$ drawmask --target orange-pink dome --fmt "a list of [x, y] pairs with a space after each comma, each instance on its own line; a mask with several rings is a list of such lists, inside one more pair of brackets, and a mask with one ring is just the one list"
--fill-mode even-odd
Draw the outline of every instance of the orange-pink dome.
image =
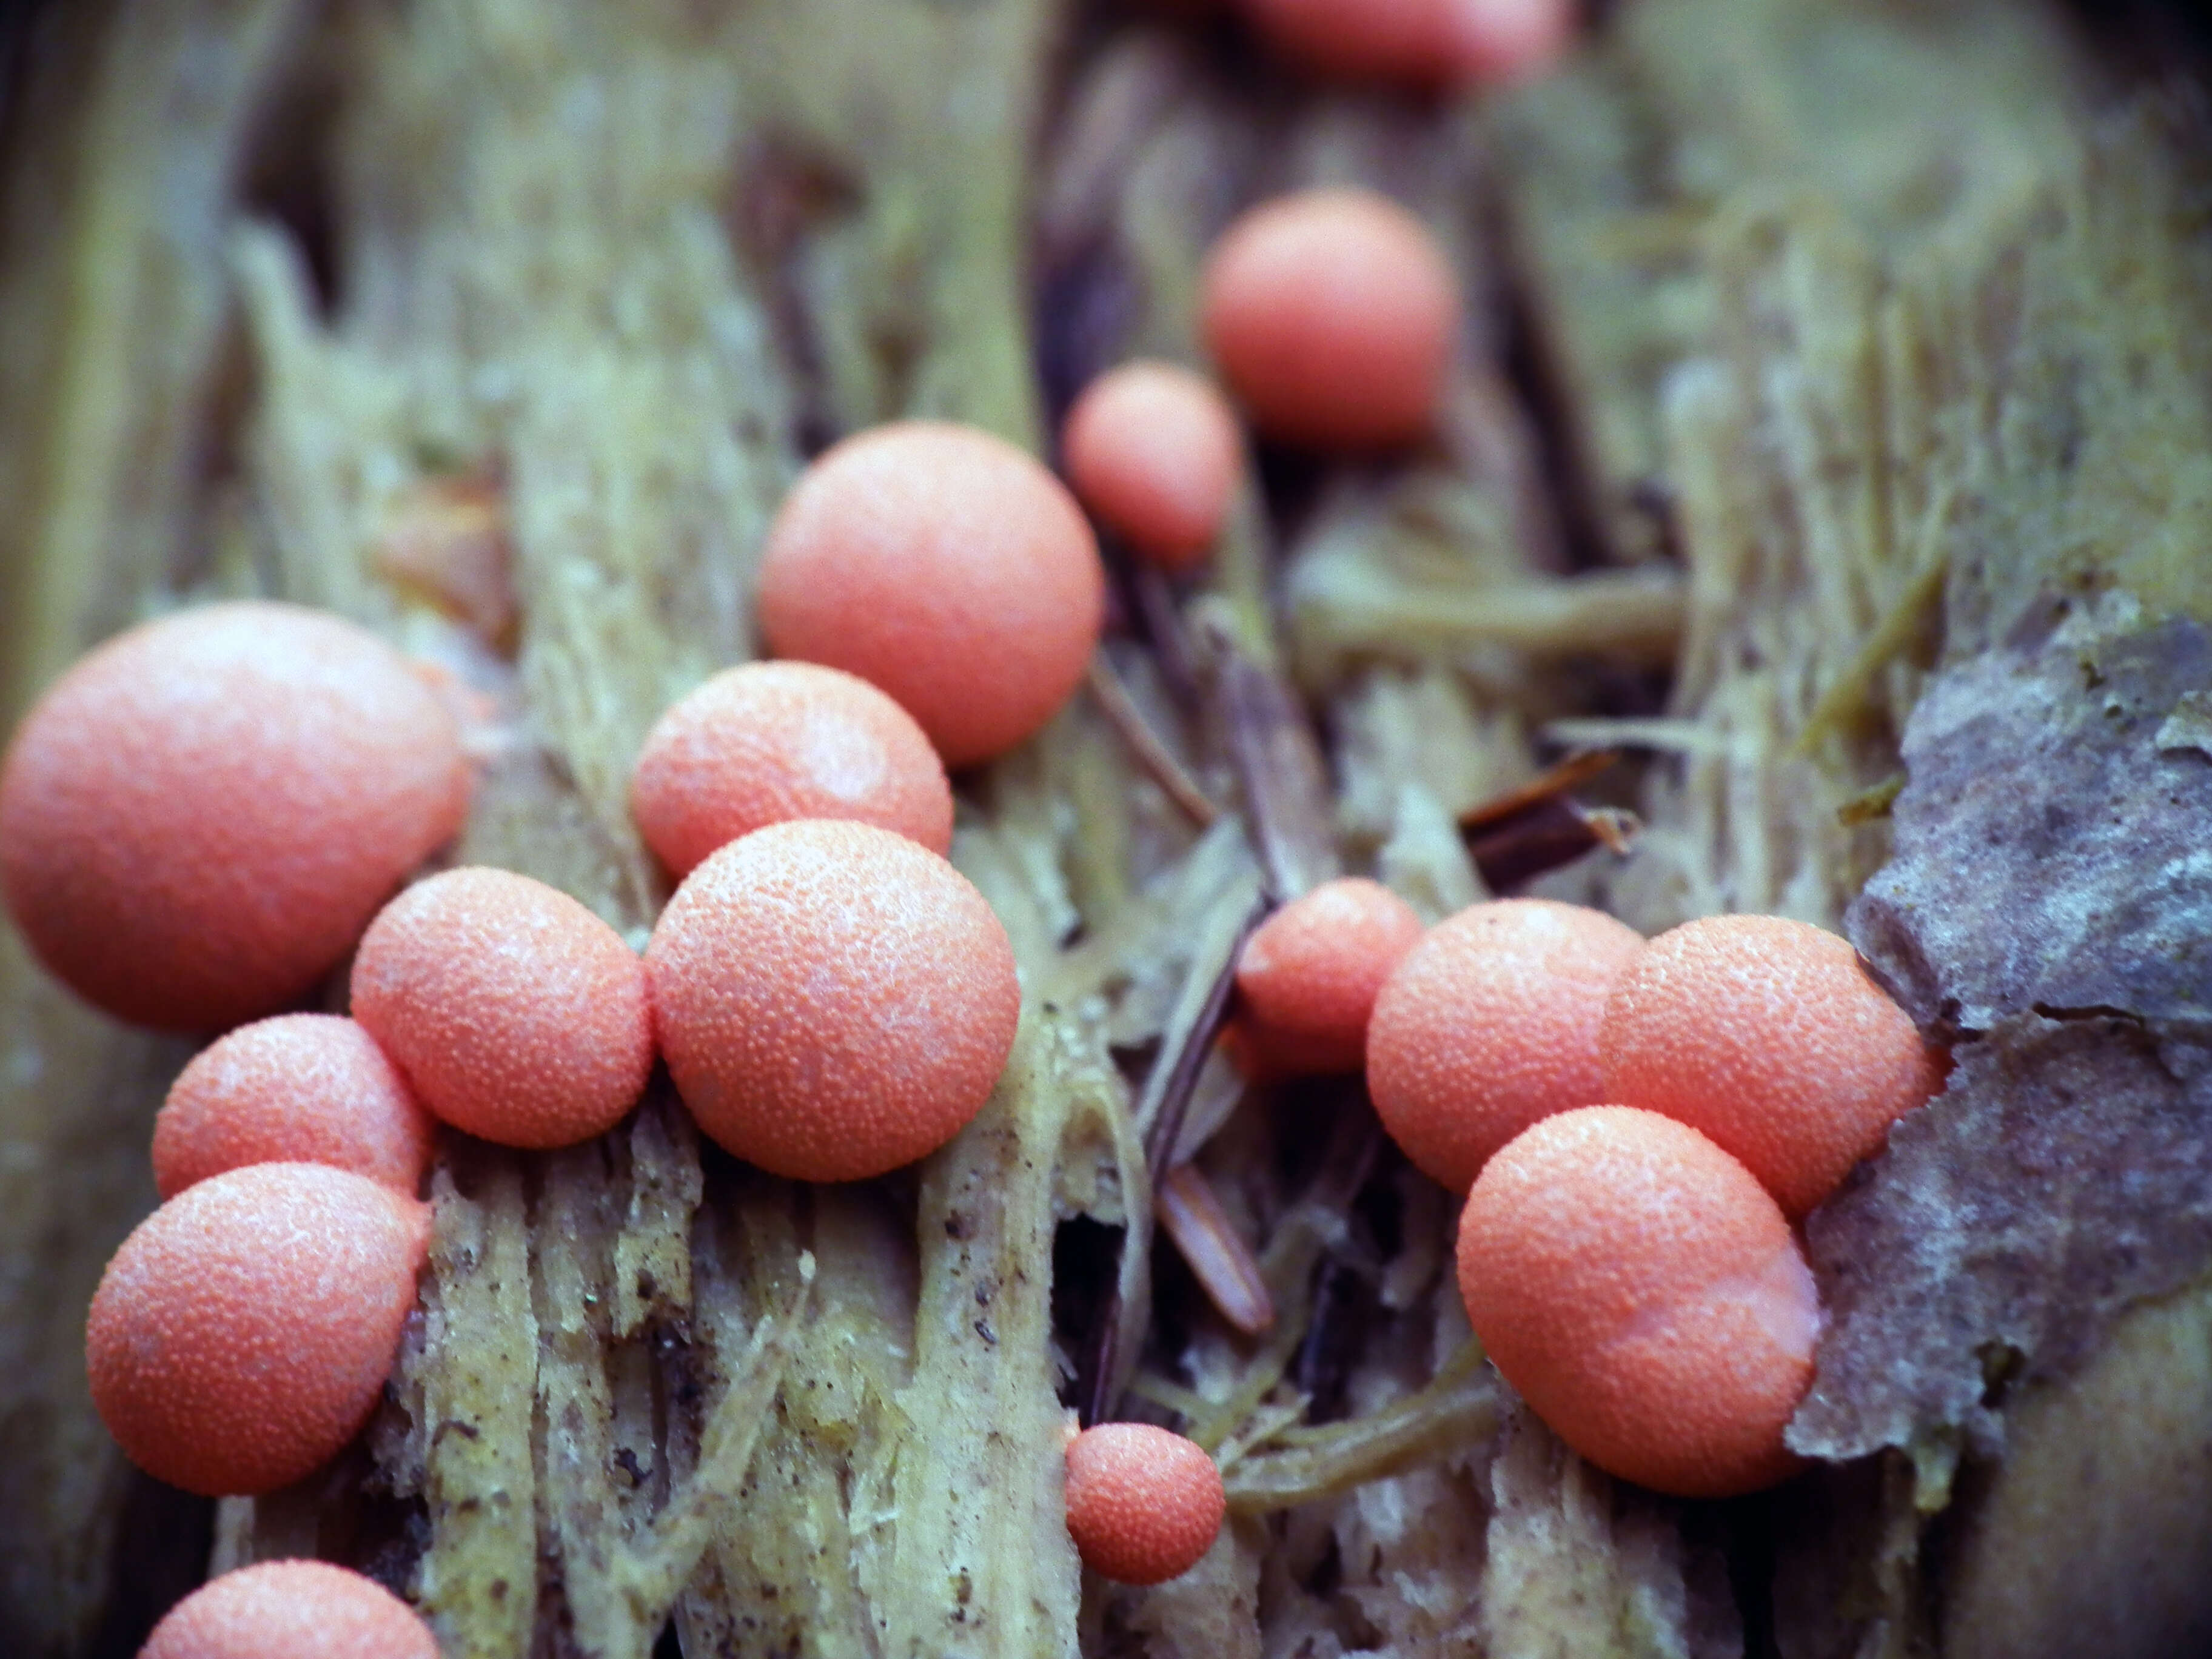
[[1489, 1160], [1469, 1194], [1457, 1243], [1458, 1279], [1474, 1330], [1504, 1376], [1554, 1431], [1599, 1468], [1662, 1492], [1686, 1497], [1730, 1496], [1771, 1484], [1795, 1467], [1782, 1435], [1810, 1382], [1820, 1317], [1815, 1285], [1785, 1218], [1748, 1170], [1692, 1129], [1647, 1111], [1600, 1104], [1545, 1118]]
[[837, 444], [816, 460], [788, 495], [770, 532], [760, 576], [759, 618], [773, 653], [843, 669], [880, 688], [916, 720], [951, 768], [995, 757], [1041, 730], [1080, 683], [1103, 621], [1104, 583], [1093, 534], [1075, 502], [1050, 471], [1016, 447], [975, 428], [939, 422], [903, 422], [873, 428]]
[[498, 869], [471, 867], [448, 871], [410, 887], [376, 917], [356, 955], [351, 981], [354, 1015], [404, 1071], [424, 1105], [445, 1123], [511, 1147], [550, 1148], [572, 1145], [613, 1128], [638, 1101], [650, 1073], [655, 1049], [643, 967], [636, 952], [603, 921], [574, 898], [532, 878]]
[[157, 1625], [138, 1659], [440, 1659], [437, 1643], [428, 1626], [405, 1603], [362, 1574], [319, 1560], [277, 1560], [246, 1566], [214, 1579], [177, 1604]]
[[666, 711], [647, 735], [633, 777], [630, 804], [643, 840], [666, 868], [679, 879], [720, 847], [767, 824], [806, 817], [850, 818], [901, 833], [942, 856], [951, 847], [954, 803], [943, 766], [921, 727], [888, 696], [851, 673], [806, 662], [757, 662], [725, 671], [708, 680]]
[[155, 1121], [151, 1152], [157, 1188], [165, 1199], [210, 1176], [260, 1162], [310, 1162], [351, 1170], [413, 1197], [434, 1151], [434, 1126], [396, 1066], [362, 1028], [349, 1018], [295, 1013], [240, 1026], [194, 1058], [175, 1080]]
[[730, 844], [696, 869], [665, 908], [646, 952], [655, 1017], [672, 1078], [703, 1131], [726, 1149], [779, 1176], [837, 1182], [881, 1175], [935, 1151], [968, 1124], [993, 1090], [1013, 1044], [1021, 999], [1010, 942], [981, 895], [948, 863], [908, 840], [868, 824], [815, 819], [774, 825]]
[[313, 1164], [258, 1164], [211, 1176], [169, 1200], [132, 1231], [109, 1263], [90, 1306], [85, 1346], [92, 1398], [104, 1422], [131, 1460], [159, 1480], [204, 1496], [260, 1494], [301, 1480], [342, 1449], [372, 1412], [394, 1358], [428, 1247], [428, 1206], [358, 1175]]
[[1078, 1436], [1067, 1449], [1066, 1498], [1068, 1528], [1086, 1567], [1105, 1577], [1126, 1584], [1151, 1585], [1179, 1577], [1194, 1566], [1212, 1545], [1225, 1516], [1224, 1485], [1212, 1458], [1194, 1442], [1165, 1429], [1138, 1423], [1114, 1422], [1097, 1425]]
[[1361, 190], [1327, 189], [1279, 198], [1253, 208], [1231, 226], [1207, 257], [1202, 280], [1203, 331], [1211, 356], [1255, 427], [1273, 438], [1318, 449], [1372, 451], [1412, 444], [1431, 432], [1446, 386], [1460, 324], [1456, 282], [1441, 249], [1418, 218], [1389, 198]]
[[286, 605], [251, 602], [202, 606], [129, 630], [84, 658], [47, 691], [18, 730], [0, 773], [0, 889], [27, 940], [48, 969], [88, 1001], [125, 1020], [174, 1030], [213, 1030], [283, 1010], [338, 964], [380, 905], [422, 860], [460, 828], [471, 782], [454, 719], [404, 659], [377, 637], [337, 617]]

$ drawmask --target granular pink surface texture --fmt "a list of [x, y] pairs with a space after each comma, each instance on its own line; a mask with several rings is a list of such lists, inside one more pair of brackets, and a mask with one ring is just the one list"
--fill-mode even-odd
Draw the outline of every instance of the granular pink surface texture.
[[1328, 881], [1279, 909], [1254, 933], [1239, 960], [1236, 980], [1242, 1005], [1238, 1042], [1260, 1071], [1270, 1077], [1358, 1071], [1364, 1057], [1368, 1025], [1376, 997], [1399, 963], [1423, 936], [1423, 923], [1409, 904], [1375, 881], [1352, 877]]
[[209, 1176], [256, 1162], [310, 1162], [351, 1170], [413, 1197], [431, 1158], [436, 1127], [399, 1071], [366, 1030], [351, 1019], [317, 1013], [275, 1017], [237, 1029], [196, 1056], [177, 1077], [155, 1122], [152, 1152], [156, 1186], [165, 1199]]
[[0, 774], [0, 889], [25, 936], [46, 967], [88, 1001], [127, 1021], [179, 1031], [214, 1030], [282, 1010], [338, 964], [378, 908], [427, 855], [457, 833], [466, 809], [471, 779], [454, 719], [403, 658], [377, 637], [337, 617], [288, 605], [248, 602], [200, 606], [130, 630], [91, 653], [52, 687], [17, 731]]
[[354, 1015], [400, 1066], [425, 1106], [444, 1122], [488, 1140], [516, 1147], [548, 1148], [571, 1145], [611, 1129], [637, 1102], [650, 1073], [655, 1048], [641, 959], [611, 927], [574, 898], [535, 879], [503, 870], [469, 867], [443, 872], [410, 888], [380, 915], [362, 942], [350, 980]]
[[964, 1127], [990, 1094], [1012, 1048], [1021, 996], [1010, 941], [981, 895], [947, 862], [900, 836], [854, 822], [805, 821], [765, 828], [720, 850], [691, 874], [664, 911], [646, 954], [661, 1047], [679, 1092], [704, 1132], [728, 1151], [781, 1176], [814, 1181], [852, 1180], [884, 1174], [933, 1152]]
[[1124, 1583], [1151, 1585], [1182, 1576], [1204, 1556], [1218, 1534], [1227, 1509], [1223, 1480], [1212, 1457], [1192, 1440], [1161, 1427], [1127, 1421], [1097, 1424], [1075, 1438], [1066, 1452], [1066, 1510], [1069, 1528], [1085, 1565], [1105, 1577]]
[[1080, 683], [1103, 621], [1104, 581], [1093, 535], [1078, 505], [1055, 477], [1026, 453], [985, 432], [951, 423], [912, 422], [878, 427], [843, 441], [817, 459], [785, 500], [763, 554], [759, 598], [760, 626], [774, 654], [843, 668], [884, 690], [921, 724], [950, 768], [994, 758], [1039, 731]]
[[1458, 1280], [1473, 1328], [1498, 1370], [1552, 1429], [1584, 1456], [1614, 1474], [1678, 1496], [1718, 1497], [1759, 1489], [1796, 1467], [1782, 1434], [1811, 1380], [1820, 1316], [1814, 1279], [1783, 1212], [1746, 1169], [1694, 1130], [1649, 1112], [1599, 1104], [1548, 1117], [1515, 1139], [1486, 1164], [1464, 1208], [1457, 1247]]
[[1422, 1171], [1455, 1192], [1465, 1192], [1490, 1156], [1540, 1117], [1607, 1099], [1599, 1058], [1599, 1029], [1611, 990], [1646, 948], [1639, 934], [1602, 911], [1545, 900], [1510, 899], [1474, 905], [1434, 927], [1404, 957], [1377, 999], [1369, 1032], [1367, 1062], [1370, 1093], [1387, 1130]]
[[1792, 1217], [1802, 1216], [1835, 1188], [1856, 1164], [1881, 1148], [1895, 1119], [1926, 1101], [1942, 1085], [1946, 1059], [1924, 1043], [1911, 1019], [1867, 974], [1848, 940], [1813, 925], [1769, 915], [1722, 915], [1691, 921], [1657, 937], [1613, 991], [1602, 1018], [1601, 1045], [1606, 1097], [1643, 1107], [1695, 1127], [1748, 1166]]
[[392, 1363], [428, 1247], [428, 1206], [360, 1176], [313, 1164], [258, 1164], [210, 1177], [165, 1203], [127, 1237], [106, 1268], [89, 1310], [85, 1346], [92, 1396], [102, 1419], [131, 1459], [161, 1480], [207, 1496], [260, 1494], [302, 1478], [337, 1453], [368, 1419]]
[[954, 803], [943, 765], [921, 726], [885, 694], [851, 673], [806, 662], [756, 662], [715, 674], [667, 710], [648, 733], [631, 781], [631, 811], [647, 847], [678, 879], [720, 847], [769, 823], [811, 817], [854, 819], [903, 834], [940, 856], [951, 848]]
[[138, 1659], [438, 1659], [438, 1646], [430, 1628], [404, 1602], [360, 1573], [318, 1560], [277, 1560], [252, 1565], [215, 1578], [180, 1602], [157, 1625]]

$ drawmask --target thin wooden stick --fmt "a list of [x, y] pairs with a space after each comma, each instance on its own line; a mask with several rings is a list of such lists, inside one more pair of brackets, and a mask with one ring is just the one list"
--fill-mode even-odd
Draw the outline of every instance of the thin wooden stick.
[[1155, 732], [1103, 651], [1093, 654], [1088, 669], [1088, 684], [1095, 700], [1140, 766], [1188, 817], [1201, 830], [1212, 825], [1218, 811]]
[[1642, 826], [1634, 814], [1616, 809], [1591, 809], [1569, 798], [1552, 797], [1514, 817], [1465, 836], [1469, 854], [1485, 882], [1493, 892], [1503, 893], [1574, 861], [1601, 847], [1620, 855], [1630, 850]]
[[1610, 768], [1621, 758], [1618, 750], [1595, 750], [1571, 755], [1530, 782], [1490, 799], [1461, 816], [1459, 827], [1479, 872], [1493, 891], [1504, 891], [1577, 860], [1601, 846], [1617, 855], [1627, 854], [1642, 830], [1641, 821], [1632, 813], [1620, 809], [1587, 806], [1566, 793]]
[[[1158, 1097], [1151, 1109], [1145, 1146], [1149, 1179], [1154, 1193], [1161, 1191], [1196, 1080], [1227, 1014], [1235, 984], [1235, 971], [1245, 943], [1271, 907], [1263, 892], [1253, 904], [1218, 963], [1193, 962], [1191, 975], [1211, 974], [1207, 994], [1190, 1026], [1157, 1058], [1145, 1092]], [[1115, 1382], [1122, 1304], [1118, 1287], [1109, 1297], [1083, 1361], [1079, 1390], [1081, 1420], [1086, 1425], [1108, 1419], [1115, 1404]]]
[[1150, 640], [1170, 694], [1187, 709], [1196, 706], [1200, 691], [1189, 648], [1173, 591], [1165, 574], [1152, 566], [1139, 562], [1129, 580], [1139, 619]]
[[1338, 872], [1331, 793], [1319, 743], [1295, 692], [1275, 675], [1245, 655], [1225, 629], [1217, 629], [1208, 641], [1214, 653], [1215, 689], [1231, 757], [1244, 799], [1248, 825], [1275, 902], [1288, 902]]
[[1568, 805], [1577, 812], [1600, 844], [1618, 856], [1626, 856], [1632, 849], [1644, 828], [1642, 819], [1633, 812], [1616, 808], [1585, 808], [1571, 800]]
[[[1184, 1115], [1201, 1069], [1224, 1022], [1235, 987], [1236, 970], [1246, 943], [1273, 906], [1264, 892], [1251, 906], [1221, 960], [1211, 967], [1212, 977], [1206, 997], [1179, 1048], [1171, 1055], [1164, 1052], [1154, 1064], [1168, 1066], [1157, 1104], [1150, 1112], [1145, 1145], [1148, 1169], [1156, 1191], [1180, 1139]], [[1208, 964], [1194, 963], [1193, 973], [1208, 971]]]
[[1260, 1335], [1273, 1328], [1277, 1316], [1257, 1262], [1228, 1218], [1208, 1180], [1192, 1164], [1173, 1168], [1158, 1187], [1155, 1214], [1218, 1310], [1237, 1329], [1247, 1335]]
[[1458, 821], [1462, 831], [1475, 831], [1516, 816], [1589, 781], [1618, 763], [1621, 757], [1619, 750], [1590, 750], [1571, 755], [1531, 781], [1493, 798], [1462, 814]]

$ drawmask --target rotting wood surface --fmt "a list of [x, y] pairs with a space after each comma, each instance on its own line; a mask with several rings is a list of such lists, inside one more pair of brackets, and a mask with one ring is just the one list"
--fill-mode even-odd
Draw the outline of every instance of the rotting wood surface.
[[[828, 437], [902, 414], [968, 418], [1030, 444], [1083, 376], [1139, 350], [1193, 360], [1197, 260], [1238, 205], [1302, 181], [1377, 182], [1430, 218], [1469, 283], [1468, 336], [1439, 441], [1389, 470], [1272, 466], [1182, 616], [1188, 662], [1118, 638], [1118, 679], [1223, 819], [1201, 833], [1087, 702], [964, 790], [956, 857], [1007, 922], [1026, 985], [1016, 1060], [982, 1117], [914, 1177], [826, 1190], [770, 1181], [703, 1150], [665, 1089], [604, 1141], [550, 1156], [449, 1146], [422, 1310], [372, 1434], [325, 1479], [212, 1517], [216, 1562], [313, 1549], [374, 1570], [418, 1598], [452, 1655], [647, 1655], [670, 1619], [687, 1654], [1721, 1654], [1747, 1639], [1724, 1559], [1765, 1530], [1772, 1642], [1786, 1655], [2016, 1652], [2080, 1624], [2122, 1654], [2152, 1626], [2098, 1619], [2097, 1562], [2143, 1561], [2167, 1633], [2203, 1613], [2154, 1548], [2070, 1557], [2044, 1540], [2056, 1493], [2128, 1537], [2116, 1495], [2057, 1449], [2087, 1417], [2170, 1516], [2191, 1514], [2212, 1396], [2163, 1353], [2201, 1321], [2201, 1297], [2139, 1310], [2100, 1357], [2024, 1389], [2009, 1459], [1969, 1464], [1954, 1575], [1926, 1577], [1923, 1516], [1950, 1497], [1961, 1446], [1939, 1433], [1792, 1488], [1762, 1520], [1618, 1493], [1504, 1400], [1468, 1342], [1448, 1267], [1451, 1208], [1339, 1093], [1243, 1102], [1218, 1064], [1200, 1071], [1174, 1139], [1254, 1254], [1279, 1319], [1246, 1337], [1165, 1272], [1154, 1309], [1142, 1083], [1265, 873], [1370, 867], [1433, 917], [1482, 893], [1455, 820], [1534, 775], [1540, 738], [1629, 747], [1647, 831], [1626, 864], [1576, 866], [1540, 890], [1604, 902], [1647, 931], [1715, 909], [1772, 909], [1831, 924], [1887, 856], [1901, 732], [1930, 670], [1972, 662], [2054, 591], [2118, 587], [2148, 614], [2212, 617], [2203, 236], [2185, 93], [2133, 106], [2068, 21], [2033, 4], [1638, 0], [1567, 74], [1498, 106], [1425, 110], [1292, 83], [1213, 39], [1041, 0], [585, 4], [580, 0], [179, 0], [68, 9], [10, 118], [0, 389], [0, 719], [94, 638], [180, 598], [270, 592], [356, 616], [447, 668], [480, 697], [483, 785], [459, 856], [551, 880], [640, 940], [665, 891], [628, 825], [623, 789], [639, 736], [672, 696], [749, 650], [750, 562], [788, 478]], [[125, 1471], [83, 1398], [80, 1318], [106, 1253], [150, 1203], [146, 1127], [187, 1045], [123, 1033], [49, 987], [0, 939], [0, 1632], [35, 1655], [128, 1652], [161, 1586], [204, 1565], [211, 1520]], [[1185, 1418], [1222, 1459], [1238, 1517], [1192, 1576], [1152, 1592], [1084, 1584], [1057, 1519], [1061, 1403], [1104, 1316], [1124, 1407]], [[1304, 728], [1286, 684], [1318, 714], [1334, 799], [1309, 798]], [[1224, 684], [1275, 699], [1261, 769]], [[2096, 1402], [2153, 1397], [2162, 1460]], [[1993, 1594], [2009, 1551], [2039, 1562], [2031, 1609]]]

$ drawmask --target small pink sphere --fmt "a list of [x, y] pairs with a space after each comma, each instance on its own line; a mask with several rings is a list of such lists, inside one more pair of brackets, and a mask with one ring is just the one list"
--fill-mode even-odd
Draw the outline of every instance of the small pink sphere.
[[1378, 883], [1364, 878], [1340, 878], [1325, 883], [1276, 911], [1254, 933], [1241, 957], [1236, 976], [1243, 1016], [1238, 1042], [1265, 1074], [1278, 1077], [1358, 1071], [1364, 1060], [1369, 1021], [1377, 995], [1401, 959], [1421, 939], [1424, 924], [1410, 905]]
[[454, 719], [402, 656], [371, 633], [335, 617], [287, 605], [253, 602], [205, 605], [132, 629], [85, 657], [49, 690], [22, 723], [0, 769], [0, 891], [40, 960], [86, 1000], [125, 1020], [173, 1030], [214, 1030], [282, 1010], [338, 964], [373, 914], [413, 868], [460, 828], [471, 782]]
[[730, 669], [708, 680], [665, 712], [647, 736], [632, 781], [631, 806], [644, 841], [666, 868], [679, 878], [722, 846], [769, 823], [813, 817], [864, 821], [907, 836], [942, 856], [951, 847], [954, 808], [950, 786], [935, 750], [913, 718], [876, 687], [843, 671], [803, 662], [760, 662]]
[[1208, 257], [1202, 278], [1203, 329], [1210, 353], [1257, 428], [1272, 437], [1316, 448], [1372, 452], [1415, 442], [1431, 431], [1445, 389], [1458, 329], [1459, 299], [1455, 280], [1442, 251], [1420, 222], [1401, 205], [1368, 191], [1330, 188], [1284, 197], [1255, 207], [1231, 226]]
[[1325, 74], [1425, 87], [1512, 82], [1538, 74], [1555, 62], [1571, 39], [1575, 14], [1571, 0], [1243, 0], [1255, 25], [1275, 45]]
[[224, 1170], [260, 1163], [305, 1161], [350, 1170], [413, 1197], [432, 1157], [434, 1126], [398, 1068], [358, 1023], [342, 1017], [296, 1013], [240, 1027], [195, 1057], [177, 1078], [155, 1121], [151, 1152], [157, 1188], [164, 1200]]
[[1510, 84], [1532, 79], [1553, 68], [1572, 44], [1578, 16], [1575, 0], [1451, 0], [1446, 9], [1452, 20], [1456, 60], [1463, 76], [1477, 81]]
[[1105, 588], [1094, 537], [1075, 501], [1047, 469], [1016, 447], [977, 429], [938, 422], [899, 422], [849, 437], [817, 459], [787, 497], [769, 535], [760, 575], [760, 626], [774, 654], [843, 668], [883, 690], [915, 718], [951, 768], [993, 759], [1041, 730], [1080, 683], [1103, 623]]
[[313, 1164], [257, 1164], [207, 1178], [166, 1202], [128, 1236], [108, 1265], [90, 1306], [85, 1344], [91, 1395], [102, 1419], [131, 1460], [158, 1479], [202, 1496], [257, 1495], [301, 1479], [339, 1451], [368, 1419], [389, 1372], [428, 1248], [429, 1207], [360, 1176]]
[[1115, 1421], [1096, 1425], [1076, 1437], [1066, 1452], [1066, 1502], [1068, 1528], [1085, 1566], [1106, 1578], [1129, 1584], [1151, 1585], [1182, 1576], [1204, 1556], [1218, 1535], [1227, 1510], [1224, 1484], [1212, 1457], [1193, 1441], [1161, 1427]]
[[442, 1121], [485, 1139], [515, 1147], [549, 1148], [576, 1144], [615, 1127], [640, 1097], [652, 1067], [654, 1043], [641, 961], [620, 936], [580, 902], [541, 882], [507, 871], [474, 867], [447, 871], [408, 889], [378, 916], [362, 941], [350, 981], [355, 1016], [404, 1072], [424, 1105]]
[[1233, 411], [1209, 380], [1166, 362], [1139, 362], [1112, 369], [1091, 382], [1069, 412], [1062, 433], [1063, 460], [1077, 495], [1097, 518], [1124, 538], [1136, 554], [1170, 571], [1188, 570], [1205, 562], [1220, 536], [1243, 465], [1242, 437]]
[[438, 1659], [438, 1646], [431, 1630], [408, 1605], [362, 1574], [317, 1560], [278, 1560], [253, 1565], [226, 1574], [204, 1585], [175, 1606], [157, 1625], [138, 1659]]

